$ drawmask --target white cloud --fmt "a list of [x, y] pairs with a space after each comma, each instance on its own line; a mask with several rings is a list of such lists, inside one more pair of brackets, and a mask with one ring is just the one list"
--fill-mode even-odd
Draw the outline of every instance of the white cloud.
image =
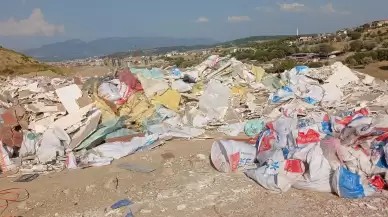
[[251, 20], [250, 17], [246, 16], [229, 16], [228, 19], [229, 22], [238, 22], [249, 21]]
[[274, 11], [273, 8], [269, 7], [256, 7], [255, 10], [257, 11], [269, 13]]
[[347, 11], [339, 11], [335, 9], [332, 3], [327, 3], [329, 4], [320, 7], [321, 11], [325, 13], [330, 13], [341, 14], [346, 15], [351, 13]]
[[204, 23], [205, 22], [209, 22], [209, 19], [205, 17], [200, 17], [195, 21], [197, 22]]
[[43, 14], [39, 8], [33, 10], [31, 15], [26, 19], [20, 20], [16, 20], [13, 18], [11, 18], [6, 21], [0, 21], [0, 36], [52, 36], [56, 34], [63, 33], [65, 30], [63, 25], [59, 25], [51, 24], [44, 20]]
[[276, 3], [280, 6], [280, 10], [290, 12], [301, 12], [306, 10], [308, 8], [305, 5], [300, 3], [295, 2], [293, 3]]

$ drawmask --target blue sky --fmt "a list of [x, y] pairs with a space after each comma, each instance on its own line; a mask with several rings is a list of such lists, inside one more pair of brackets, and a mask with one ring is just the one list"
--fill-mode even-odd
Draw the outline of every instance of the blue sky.
[[214, 0], [114, 0], [0, 0], [0, 45], [20, 50], [36, 47], [46, 44], [76, 38], [88, 41], [104, 37], [147, 36], [169, 36], [182, 38], [205, 37], [222, 41], [256, 35], [294, 34], [299, 27], [299, 33], [313, 33], [334, 31], [340, 28], [358, 25], [370, 21], [388, 18], [386, 11], [388, 7], [388, 0], [337, 0], [333, 1], [321, 0], [297, 0], [293, 1], [285, 0]]

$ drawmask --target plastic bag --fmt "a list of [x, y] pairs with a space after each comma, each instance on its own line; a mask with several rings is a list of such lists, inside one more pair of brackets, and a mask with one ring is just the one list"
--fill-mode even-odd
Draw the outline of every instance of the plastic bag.
[[103, 83], [99, 86], [98, 91], [98, 95], [103, 98], [109, 101], [113, 102], [118, 100], [121, 99], [121, 95], [119, 90], [114, 84], [108, 83]]
[[230, 140], [221, 140], [219, 141], [215, 141], [212, 146], [211, 151], [211, 160], [214, 166], [218, 171], [227, 173], [232, 172], [236, 172], [238, 168], [243, 167], [247, 165], [253, 164], [256, 155], [256, 151], [255, 147], [247, 143]]

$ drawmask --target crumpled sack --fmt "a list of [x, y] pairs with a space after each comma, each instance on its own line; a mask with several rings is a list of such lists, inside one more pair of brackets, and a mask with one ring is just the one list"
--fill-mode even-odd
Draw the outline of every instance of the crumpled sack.
[[295, 182], [300, 179], [305, 171], [304, 164], [299, 160], [292, 159], [286, 160], [281, 150], [278, 150], [268, 159], [264, 165], [256, 169], [248, 169], [245, 173], [248, 177], [252, 179], [265, 188], [277, 192], [284, 192], [288, 191]]
[[35, 155], [37, 147], [37, 144], [40, 140], [40, 135], [27, 131], [23, 131], [23, 141], [20, 149], [19, 150], [19, 157], [24, 157], [31, 156]]
[[121, 95], [119, 91], [119, 90], [116, 85], [109, 83], [105, 82], [101, 84], [98, 89], [98, 95], [103, 98], [109, 101], [113, 102], [118, 100], [121, 99]]
[[230, 90], [228, 87], [216, 80], [211, 80], [208, 84], [203, 94], [202, 95], [199, 100], [199, 109], [206, 114], [206, 116], [210, 119], [222, 119], [225, 115], [228, 108], [230, 94]]
[[42, 137], [42, 139], [40, 145], [37, 150], [36, 155], [39, 160], [39, 162], [43, 163], [47, 163], [51, 161], [56, 160], [57, 156], [61, 156], [64, 157], [65, 155], [65, 146], [69, 145], [71, 141], [71, 139], [67, 133], [62, 129], [58, 127], [55, 126], [55, 127], [47, 129], [44, 133]]
[[248, 120], [245, 125], [244, 127], [244, 131], [247, 136], [252, 137], [256, 136], [257, 135], [264, 129], [265, 125], [265, 121], [262, 119], [255, 119], [253, 120]]

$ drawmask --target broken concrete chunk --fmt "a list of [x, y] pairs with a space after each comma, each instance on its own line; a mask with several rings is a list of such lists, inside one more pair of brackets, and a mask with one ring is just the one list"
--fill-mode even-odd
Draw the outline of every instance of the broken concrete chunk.
[[80, 88], [75, 84], [60, 88], [55, 90], [55, 91], [59, 99], [70, 115], [71, 114], [76, 113], [80, 108], [80, 107], [77, 102], [77, 99], [82, 97], [82, 92]]

